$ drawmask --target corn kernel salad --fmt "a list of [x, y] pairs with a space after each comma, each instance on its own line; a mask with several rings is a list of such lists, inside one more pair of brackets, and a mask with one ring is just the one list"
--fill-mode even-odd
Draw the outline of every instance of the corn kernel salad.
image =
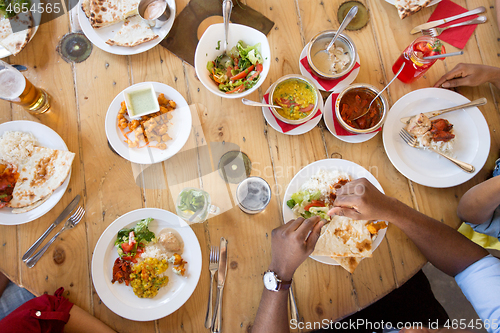
[[[166, 228], [160, 231], [158, 239], [154, 233], [149, 230], [148, 225], [155, 219], [151, 218], [147, 218], [137, 222], [135, 227], [128, 229], [126, 228], [119, 231], [115, 243], [117, 250], [118, 256], [113, 266], [113, 276], [112, 283], [117, 281], [131, 287], [135, 295], [141, 298], [152, 298], [156, 296], [161, 288], [168, 284], [170, 272], [180, 276], [184, 276], [186, 271], [185, 265], [188, 263], [181, 256], [183, 249], [183, 244], [181, 236], [170, 228]], [[169, 262], [172, 269], [168, 270]]]

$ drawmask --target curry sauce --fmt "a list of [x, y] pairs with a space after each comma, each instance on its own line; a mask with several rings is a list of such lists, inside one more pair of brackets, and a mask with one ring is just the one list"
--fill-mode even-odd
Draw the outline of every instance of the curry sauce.
[[301, 80], [294, 79], [288, 80], [281, 83], [277, 86], [273, 94], [273, 103], [282, 107], [282, 109], [276, 108], [277, 112], [286, 119], [295, 120], [301, 119], [306, 117], [311, 113], [315, 106], [316, 102], [316, 91], [312, 86]]

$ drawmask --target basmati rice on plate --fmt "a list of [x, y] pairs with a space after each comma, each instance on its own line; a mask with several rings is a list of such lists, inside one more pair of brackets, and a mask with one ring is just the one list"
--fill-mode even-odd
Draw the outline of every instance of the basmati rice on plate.
[[307, 191], [312, 194], [318, 191], [322, 192], [320, 196], [326, 199], [332, 191], [332, 186], [337, 183], [342, 179], [350, 180], [351, 178], [348, 173], [335, 170], [327, 170], [321, 169], [306, 182], [300, 187], [300, 191]]
[[33, 150], [37, 143], [37, 141], [33, 134], [26, 132], [20, 132], [6, 131], [0, 138], [0, 161], [18, 166], [20, 165], [32, 154]]

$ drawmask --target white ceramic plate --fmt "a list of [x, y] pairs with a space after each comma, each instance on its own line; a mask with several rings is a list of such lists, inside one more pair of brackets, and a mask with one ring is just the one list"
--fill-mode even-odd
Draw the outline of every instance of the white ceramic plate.
[[[263, 114], [266, 120], [271, 127], [280, 133], [287, 135], [301, 135], [306, 133], [312, 130], [320, 121], [322, 116], [320, 115], [314, 118], [313, 118], [297, 127], [285, 133], [278, 124], [277, 120], [271, 112], [270, 108], [266, 107], [262, 107]], [[323, 100], [321, 97], [319, 100], [319, 105], [318, 109], [322, 111], [322, 113], [324, 109]], [[269, 94], [271, 87], [269, 87], [265, 94]], [[266, 103], [265, 99], [262, 97], [262, 103]]]
[[[291, 195], [299, 190], [303, 183], [307, 181], [321, 169], [333, 171], [336, 170], [348, 173], [352, 179], [366, 178], [378, 189], [383, 193], [384, 192], [381, 186], [375, 177], [364, 168], [351, 161], [340, 159], [324, 159], [311, 163], [299, 171], [293, 178], [287, 188], [284, 197], [282, 208], [283, 219], [285, 223], [295, 218], [292, 210], [288, 207], [286, 203], [291, 197]], [[309, 256], [313, 259], [322, 263], [332, 265], [339, 265], [333, 258], [326, 256]], [[380, 230], [373, 243], [373, 252], [379, 246], [385, 236], [387, 228], [385, 228]]]
[[[258, 81], [252, 88], [240, 93], [227, 94], [219, 90], [217, 85], [209, 76], [209, 72], [207, 69], [207, 63], [217, 58], [222, 52], [222, 48], [224, 37], [224, 25], [222, 24], [214, 24], [208, 27], [199, 41], [196, 49], [194, 62], [197, 76], [205, 87], [214, 94], [224, 98], [240, 98], [250, 94], [256, 90], [265, 80], [270, 69], [271, 57], [270, 47], [267, 38], [264, 34], [257, 30], [247, 26], [231, 23], [229, 26], [228, 44], [227, 49], [228, 51], [236, 45], [239, 40], [241, 40], [248, 45], [253, 46], [260, 43], [260, 53], [263, 59], [263, 70]], [[219, 44], [222, 46], [217, 50]]]
[[421, 112], [427, 112], [446, 108], [469, 102], [470, 100], [453, 91], [439, 88], [426, 88], [411, 92], [399, 99], [389, 111], [383, 130], [383, 140], [386, 153], [392, 163], [398, 171], [411, 180], [422, 185], [437, 188], [444, 188], [459, 185], [472, 178], [484, 166], [490, 150], [490, 135], [488, 126], [484, 117], [477, 107], [463, 109], [448, 113], [433, 119], [442, 118], [447, 119], [453, 126], [455, 134], [454, 157], [462, 161], [472, 164], [475, 168], [475, 173], [467, 173], [448, 160], [431, 151], [409, 147], [398, 135], [404, 124], [400, 122], [400, 118], [415, 115]]
[[[181, 307], [189, 298], [196, 288], [200, 276], [202, 264], [202, 258], [200, 246], [197, 237], [187, 223], [173, 213], [161, 209], [145, 208], [130, 212], [116, 219], [102, 234], [96, 245], [92, 261], [92, 277], [95, 288], [100, 298], [108, 308], [118, 315], [124, 318], [137, 321], [150, 321], [162, 318], [169, 315]], [[187, 263], [185, 277], [179, 276], [173, 273], [170, 264], [167, 270], [169, 279], [168, 284], [160, 289], [157, 295], [153, 298], [140, 298], [135, 295], [131, 287], [117, 282], [112, 285], [112, 270], [114, 262], [118, 256], [114, 243], [116, 239], [118, 231], [124, 228], [131, 228], [140, 220], [149, 217], [156, 219], [150, 223], [149, 229], [156, 234], [164, 228], [168, 227], [177, 230], [184, 241], [185, 247], [182, 256]]]
[[[146, 82], [152, 84], [158, 97], [159, 93], [163, 93], [167, 99], [172, 100], [177, 104], [176, 109], [170, 113], [174, 116], [171, 121], [173, 125], [169, 127], [167, 134], [174, 139], [166, 143], [168, 148], [164, 150], [149, 147], [141, 148], [129, 148], [127, 143], [124, 142], [125, 138], [118, 127], [117, 117], [121, 103], [124, 99], [123, 92], [120, 92], [111, 103], [106, 114], [105, 125], [106, 136], [113, 149], [122, 157], [134, 163], [143, 164], [151, 164], [164, 161], [171, 157], [181, 150], [188, 138], [191, 132], [192, 120], [190, 109], [187, 103], [181, 94], [171, 87], [162, 83], [154, 82]], [[132, 140], [136, 139], [134, 133], [127, 135]]]
[[[32, 133], [37, 139], [39, 146], [60, 150], [68, 151], [68, 149], [64, 141], [55, 131], [48, 127], [39, 123], [30, 121], [13, 121], [0, 124], [0, 137], [7, 131], [19, 131]], [[46, 202], [34, 209], [25, 213], [19, 214], [13, 214], [11, 208], [3, 207], [5, 208], [0, 209], [0, 225], [16, 225], [29, 222], [41, 217], [52, 209], [60, 200], [66, 191], [71, 177], [71, 170], [65, 182], [60, 187], [56, 189]]]
[[[440, 2], [442, 1], [440, 0], [432, 0], [427, 7], [433, 6], [439, 3]], [[385, 0], [386, 2], [390, 4], [395, 5], [395, 0]]]
[[326, 99], [323, 115], [325, 124], [332, 135], [338, 139], [345, 142], [352, 143], [359, 143], [367, 141], [374, 137], [378, 132], [366, 134], [350, 135], [337, 135], [335, 128], [334, 121], [334, 114], [333, 107], [332, 102], [333, 104], [332, 97], [333, 93]]
[[[32, 40], [38, 29], [39, 25], [41, 21], [42, 13], [37, 11], [36, 12], [32, 12], [32, 14], [34, 21], [34, 25], [35, 25], [30, 34], [28, 42]], [[12, 55], [12, 53], [0, 45], [0, 59], [7, 57]], [[34, 3], [39, 3], [39, 1], [38, 1]], [[30, 3], [34, 4], [33, 2]]]
[[[348, 76], [344, 78], [334, 87], [327, 92], [339, 93], [351, 84], [356, 78], [360, 70], [360, 66], [351, 72]], [[302, 59], [307, 56], [307, 51], [309, 44], [309, 42], [303, 49], [301, 53], [298, 61], [300, 73], [304, 76], [311, 80], [316, 84], [317, 88], [323, 91], [328, 91], [320, 85], [315, 77], [310, 73], [306, 69], [300, 61]], [[356, 62], [361, 65], [359, 55], [358, 53], [356, 57]]]
[[106, 52], [119, 55], [131, 55], [144, 52], [154, 47], [163, 40], [171, 29], [176, 15], [176, 6], [174, 0], [166, 0], [171, 11], [171, 14], [165, 25], [160, 28], [154, 28], [152, 31], [160, 37], [133, 47], [126, 47], [106, 44], [107, 40], [114, 37], [123, 25], [124, 21], [115, 24], [110, 26], [98, 29], [94, 29], [83, 11], [81, 5], [82, 0], [78, 4], [78, 18], [81, 29], [87, 38], [97, 47]]

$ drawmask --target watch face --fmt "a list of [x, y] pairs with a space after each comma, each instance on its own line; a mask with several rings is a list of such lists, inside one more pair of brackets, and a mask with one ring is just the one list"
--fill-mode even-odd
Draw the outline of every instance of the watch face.
[[266, 288], [267, 289], [272, 291], [276, 291], [278, 284], [277, 279], [274, 273], [272, 272], [267, 272], [264, 274], [263, 281]]

